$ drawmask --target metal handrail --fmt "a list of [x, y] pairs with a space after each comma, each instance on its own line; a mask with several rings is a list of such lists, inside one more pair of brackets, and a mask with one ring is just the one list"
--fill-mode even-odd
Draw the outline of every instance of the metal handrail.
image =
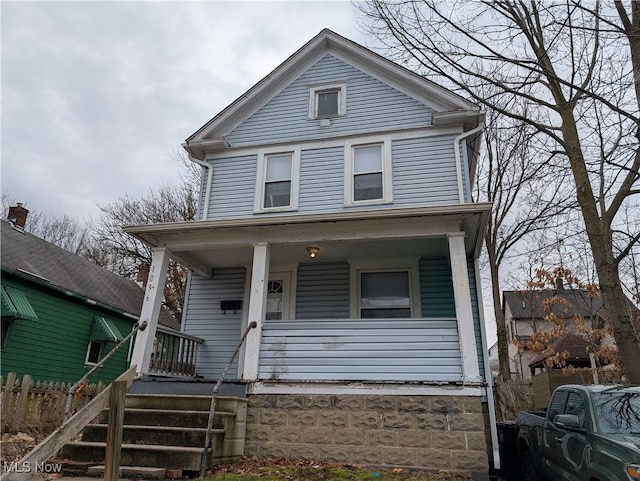
[[107, 360], [118, 350], [138, 331], [144, 331], [148, 325], [147, 320], [141, 323], [137, 323], [128, 335], [121, 341], [108, 353], [83, 376], [73, 385], [69, 388], [64, 413], [64, 423], [68, 420], [74, 396], [77, 389], [83, 383], [98, 369], [102, 367]]
[[213, 389], [208, 421], [205, 440], [205, 444], [202, 453], [200, 467], [200, 478], [204, 477], [204, 473], [207, 465], [207, 457], [211, 439], [211, 432], [215, 415], [216, 403], [216, 398], [217, 392], [241, 347], [249, 333], [251, 329], [257, 327], [257, 321], [252, 321], [245, 330], [231, 357], [223, 370], [221, 375], [215, 385]]

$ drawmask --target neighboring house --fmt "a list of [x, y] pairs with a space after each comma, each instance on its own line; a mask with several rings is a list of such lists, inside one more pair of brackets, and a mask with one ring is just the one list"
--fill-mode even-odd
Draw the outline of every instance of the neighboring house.
[[[122, 278], [80, 257], [24, 231], [28, 211], [21, 204], [10, 208], [9, 222], [1, 221], [1, 295], [2, 301], [1, 371], [2, 377], [13, 371], [19, 376], [30, 374], [34, 380], [47, 380], [67, 382], [76, 382], [121, 340], [128, 334], [138, 319], [144, 292], [134, 281]], [[130, 347], [125, 345], [91, 377], [90, 382], [102, 381], [110, 382], [127, 368]], [[179, 323], [163, 312], [162, 323], [179, 329]]]
[[488, 472], [487, 435], [493, 412], [486, 344], [481, 313], [477, 260], [490, 204], [474, 203], [471, 192], [484, 116], [477, 107], [449, 91], [328, 30], [323, 31], [185, 141], [190, 158], [204, 167], [198, 221], [129, 227], [124, 229], [153, 248], [151, 274], [156, 280], [148, 289], [141, 317], [152, 319], [150, 329], [137, 338], [132, 361], [146, 374], [153, 349], [154, 311], [159, 305], [169, 257], [191, 267], [183, 318], [183, 332], [203, 339], [196, 374], [212, 381], [219, 377], [247, 325], [256, 322], [228, 375], [229, 380], [245, 383], [248, 407], [245, 454], [317, 458], [338, 461]]
[[488, 350], [488, 357], [491, 370], [494, 378], [499, 375], [499, 361], [498, 348], [498, 344], [496, 341]]
[[[585, 335], [579, 333], [578, 327], [573, 321], [574, 316], [579, 315], [590, 325], [599, 328], [604, 324], [602, 300], [600, 296], [591, 297], [586, 290], [564, 288], [560, 280], [557, 289], [547, 289], [503, 292], [503, 307], [509, 345], [509, 358], [512, 377], [525, 380], [530, 379], [535, 371], [543, 368], [545, 359], [558, 351], [550, 349], [544, 352], [540, 349], [530, 350], [528, 343], [532, 341], [534, 333], [539, 332], [550, 331], [556, 327], [556, 323], [548, 318], [551, 313], [565, 320], [566, 327], [570, 334], [559, 339], [553, 338], [551, 342], [560, 341], [553, 345], [557, 348], [564, 346], [563, 351], [568, 350], [576, 362], [569, 362], [577, 367], [590, 366], [588, 354], [584, 352], [588, 343], [583, 339], [582, 343], [576, 339]], [[608, 335], [603, 342], [611, 344], [614, 340]]]

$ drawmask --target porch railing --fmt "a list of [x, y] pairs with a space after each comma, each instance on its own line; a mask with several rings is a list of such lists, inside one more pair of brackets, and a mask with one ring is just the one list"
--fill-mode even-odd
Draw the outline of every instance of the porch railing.
[[199, 348], [204, 341], [203, 339], [185, 334], [162, 326], [158, 326], [156, 332], [153, 350], [150, 363], [149, 374], [162, 376], [181, 377], [196, 377], [196, 366]]

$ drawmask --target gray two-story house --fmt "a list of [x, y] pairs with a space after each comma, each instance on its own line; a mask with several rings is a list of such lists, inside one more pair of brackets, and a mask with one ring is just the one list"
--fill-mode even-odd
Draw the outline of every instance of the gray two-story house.
[[471, 189], [481, 137], [483, 112], [456, 94], [328, 30], [324, 30], [185, 141], [184, 148], [203, 171], [198, 221], [129, 227], [125, 230], [153, 247], [153, 261], [141, 318], [151, 325], [137, 337], [132, 361], [141, 373], [149, 373], [154, 349], [154, 331], [169, 257], [191, 267], [182, 324], [184, 333], [204, 340], [198, 354], [196, 376], [217, 380], [247, 326], [255, 321], [227, 378], [244, 384], [248, 403], [245, 454], [310, 458], [381, 465], [408, 466], [487, 473], [489, 451], [493, 411], [477, 262], [490, 205], [472, 201]]

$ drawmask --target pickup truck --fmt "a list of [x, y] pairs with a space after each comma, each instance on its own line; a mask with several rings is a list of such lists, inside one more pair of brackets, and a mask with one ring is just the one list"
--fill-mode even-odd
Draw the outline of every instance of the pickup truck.
[[553, 481], [565, 480], [588, 481], [640, 481], [640, 387], [618, 386], [598, 386], [564, 385], [555, 390], [545, 412], [520, 412], [516, 418], [517, 434], [517, 447], [521, 462], [523, 479], [527, 481], [546, 479]]

